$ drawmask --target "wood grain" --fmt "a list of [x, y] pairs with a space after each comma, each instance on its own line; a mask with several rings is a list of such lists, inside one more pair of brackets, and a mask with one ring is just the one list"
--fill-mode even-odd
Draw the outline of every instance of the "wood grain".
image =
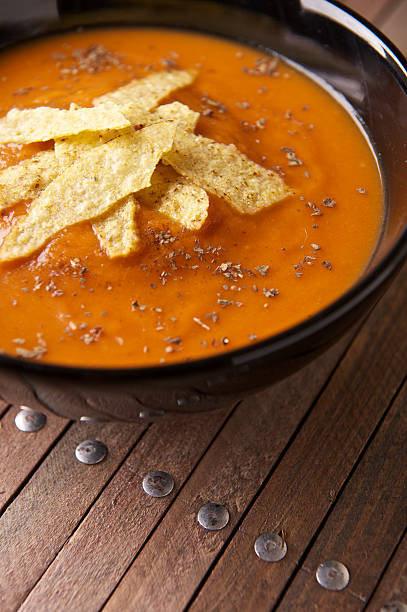
[[[42, 575], [118, 466], [143, 430], [145, 426], [135, 425], [88, 423], [76, 423], [67, 432], [44, 461], [28, 483], [0, 519], [0, 574], [1, 578], [0, 609], [8, 611], [16, 609]], [[82, 439], [100, 439], [108, 444], [109, 454], [104, 461], [96, 465], [89, 466], [79, 463], [74, 456], [75, 447]]]
[[[316, 609], [327, 610], [338, 608], [344, 612], [356, 612], [362, 609], [374, 590], [377, 580], [401, 537], [407, 523], [407, 484], [404, 471], [400, 466], [407, 466], [407, 413], [405, 409], [407, 402], [407, 383], [403, 391], [397, 398], [338, 502], [279, 607], [280, 612], [290, 612], [296, 608], [303, 609], [312, 604]], [[340, 560], [349, 568], [351, 578], [349, 587], [339, 593], [325, 590], [318, 585], [315, 578], [315, 571], [319, 564], [328, 559]]]
[[[327, 612], [365, 610], [376, 612], [386, 603], [396, 600], [407, 603], [407, 535], [400, 535], [407, 522], [404, 474], [406, 462], [406, 386], [391, 404], [406, 372], [407, 342], [406, 294], [407, 266], [350, 347], [351, 336], [307, 368], [277, 386], [244, 402], [232, 413], [210, 413], [183, 424], [156, 424], [143, 433], [143, 425], [74, 424], [65, 432], [66, 422], [50, 416], [47, 427], [33, 435], [17, 431], [12, 421], [16, 410], [0, 400], [0, 504], [10, 504], [0, 521], [0, 611], [8, 612], [22, 605], [24, 612], [96, 611], [105, 605], [109, 611], [181, 609], [228, 611], [246, 609], [261, 612], [276, 604], [281, 610], [320, 610]], [[375, 22], [406, 53], [407, 2], [403, 0], [350, 0], [343, 2]], [[322, 591], [314, 579], [316, 564], [327, 557], [337, 557], [348, 565], [352, 576], [349, 588], [339, 594]], [[288, 556], [279, 564], [262, 563], [254, 554], [253, 543], [259, 532], [282, 529], [288, 544]], [[227, 504], [231, 514], [230, 524], [221, 533], [205, 532], [196, 523], [197, 509], [209, 499]], [[164, 469], [175, 475], [175, 491], [167, 498], [151, 499], [141, 491], [141, 478], [149, 469]], [[78, 464], [72, 454], [78, 441], [94, 437], [104, 440], [109, 446], [109, 457], [96, 467]]]
[[383, 10], [385, 7], [389, 5], [389, 0], [341, 0], [342, 4], [350, 8], [365, 18], [372, 22], [374, 22]]
[[403, 538], [392, 559], [372, 598], [369, 602], [365, 612], [375, 612], [383, 607], [387, 603], [394, 601], [402, 602], [407, 606], [407, 532]]
[[342, 0], [342, 4], [352, 9], [370, 21], [384, 33], [399, 48], [402, 53], [407, 54], [407, 48], [406, 26], [407, 20], [407, 3], [403, 0]]
[[[87, 516], [25, 601], [21, 609], [27, 612], [47, 609], [73, 611], [85, 609], [89, 612], [100, 609], [150, 533], [171, 505], [192, 470], [231, 411], [231, 409], [193, 418], [182, 426], [176, 423], [152, 426], [108, 485]], [[171, 473], [175, 480], [175, 491], [168, 497], [157, 499], [147, 496], [142, 489], [142, 480], [147, 471], [160, 469]]]
[[[168, 610], [180, 610], [186, 605], [194, 590], [215, 558], [275, 462], [293, 434], [343, 352], [348, 339], [344, 339], [342, 343], [309, 367], [277, 386], [242, 403], [235, 412], [196, 469], [166, 516], [130, 568], [106, 607], [110, 610], [134, 609], [139, 610], [162, 610], [162, 601]], [[217, 533], [204, 531], [197, 523], [196, 515], [200, 507], [209, 500], [227, 504], [231, 517], [229, 525], [222, 531]]]
[[[407, 319], [405, 315], [405, 295], [398, 289], [407, 282], [407, 266], [357, 337], [321, 398], [280, 463], [200, 592], [193, 606], [192, 610], [238, 609], [269, 610], [276, 602], [351, 470], [406, 373], [407, 346], [398, 340], [407, 335]], [[283, 563], [269, 565], [256, 558], [252, 547], [259, 533], [284, 531], [288, 546], [288, 553]]]
[[402, 0], [393, 11], [389, 13], [384, 21], [380, 25], [381, 30], [385, 33], [400, 50], [402, 53], [407, 54], [407, 38], [406, 34], [407, 14], [407, 3], [403, 0]]
[[48, 415], [45, 427], [37, 432], [28, 433], [19, 431], [15, 426], [14, 419], [19, 409], [11, 407], [0, 421], [0, 514], [9, 501], [46, 453], [58, 437], [68, 426], [69, 421], [53, 415]]

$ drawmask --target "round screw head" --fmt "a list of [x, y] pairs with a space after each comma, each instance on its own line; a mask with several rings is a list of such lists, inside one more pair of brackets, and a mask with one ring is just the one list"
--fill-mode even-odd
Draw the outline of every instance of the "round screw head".
[[152, 471], [147, 474], [144, 478], [142, 484], [143, 490], [149, 495], [153, 497], [164, 497], [170, 494], [173, 489], [174, 485], [174, 479], [170, 474], [163, 471]]
[[407, 612], [407, 605], [404, 603], [399, 601], [393, 600], [383, 605], [383, 606], [380, 610], [380, 612]]
[[324, 588], [328, 590], [337, 591], [342, 590], [348, 586], [350, 578], [349, 572], [346, 566], [341, 562], [334, 560], [329, 560], [319, 565], [316, 572], [316, 578], [318, 583]]
[[47, 418], [45, 414], [35, 411], [25, 407], [21, 407], [20, 411], [16, 414], [15, 419], [15, 424], [17, 428], [21, 431], [26, 432], [35, 432], [41, 429], [45, 426]]
[[264, 561], [271, 562], [277, 562], [281, 560], [286, 556], [287, 550], [286, 542], [276, 533], [266, 533], [260, 535], [256, 540], [254, 546], [255, 551], [258, 557]]
[[216, 503], [208, 503], [201, 507], [198, 513], [197, 518], [200, 525], [204, 528], [208, 530], [219, 530], [224, 528], [228, 524], [229, 520], [229, 513], [226, 507], [220, 504]]
[[96, 464], [100, 462], [106, 457], [108, 450], [105, 444], [98, 440], [85, 440], [78, 445], [75, 450], [75, 455], [78, 461], [85, 464], [92, 465]]

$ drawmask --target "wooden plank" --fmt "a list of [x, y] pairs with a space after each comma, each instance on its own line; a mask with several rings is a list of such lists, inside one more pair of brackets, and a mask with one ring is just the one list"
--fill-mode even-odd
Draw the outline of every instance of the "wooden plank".
[[[220, 411], [191, 418], [191, 422], [181, 426], [177, 423], [156, 424], [152, 426], [109, 484], [78, 529], [67, 543], [22, 605], [21, 610], [32, 611], [49, 609], [58, 610], [99, 610], [157, 523], [166, 512], [192, 470], [231, 411]], [[146, 472], [157, 469], [170, 472], [176, 482], [174, 492], [166, 498], [155, 499], [146, 495], [142, 489], [142, 480]]]
[[385, 6], [389, 5], [389, 0], [341, 0], [342, 4], [350, 8], [366, 19], [373, 23], [376, 19]]
[[[296, 608], [329, 610], [337, 608], [345, 612], [358, 612], [374, 591], [377, 580], [401, 537], [407, 521], [407, 484], [402, 466], [407, 466], [407, 413], [405, 409], [407, 402], [407, 383], [400, 393], [339, 500], [281, 603], [278, 609], [284, 612], [289, 612]], [[340, 560], [348, 567], [351, 577], [349, 587], [338, 593], [321, 588], [315, 578], [315, 571], [319, 564], [328, 559]]]
[[382, 609], [385, 604], [394, 601], [398, 601], [407, 605], [407, 534], [405, 534], [391, 562], [384, 575], [380, 581], [377, 589], [368, 604], [365, 612], [375, 612]]
[[[22, 491], [0, 519], [0, 573], [1, 579], [0, 610], [8, 610], [16, 609], [42, 575], [95, 499], [122, 461], [145, 427], [144, 425], [85, 423], [76, 423], [66, 433], [51, 452]], [[74, 456], [75, 447], [82, 439], [100, 439], [108, 445], [109, 452], [107, 458], [99, 464], [90, 466], [79, 463]]]
[[[186, 605], [197, 585], [213, 561], [275, 462], [293, 434], [349, 342], [348, 337], [323, 357], [283, 383], [244, 402], [237, 409], [188, 481], [171, 508], [132, 565], [107, 605], [107, 610], [121, 610], [126, 609], [147, 610], [162, 609], [163, 601], [167, 610], [180, 610]], [[232, 517], [227, 528], [218, 533], [206, 532], [197, 524], [196, 515], [200, 507], [209, 500], [226, 503]]]
[[407, 38], [406, 34], [407, 20], [407, 3], [403, 0], [388, 16], [380, 25], [381, 29], [400, 50], [402, 53], [407, 54]]
[[[407, 345], [399, 340], [407, 336], [407, 319], [405, 315], [405, 294], [398, 288], [407, 284], [407, 266], [373, 313], [368, 323], [359, 334], [318, 403], [314, 408], [292, 445], [286, 453], [201, 590], [192, 606], [192, 610], [239, 609], [268, 610], [275, 604], [356, 461], [359, 455], [404, 377], [407, 357]], [[269, 564], [257, 559], [253, 550], [254, 542], [260, 533], [284, 531], [288, 546], [288, 553], [283, 563]]]
[[48, 451], [51, 446], [68, 425], [69, 421], [53, 415], [47, 415], [47, 422], [44, 428], [38, 432], [28, 433], [19, 431], [14, 424], [14, 418], [18, 411], [17, 407], [11, 407], [0, 421], [0, 512], [2, 512], [5, 506], [10, 500], [41, 459]]
[[407, 3], [402, 0], [369, 0], [369, 3], [364, 0], [342, 0], [342, 3], [355, 11], [373, 23], [399, 48], [402, 53], [407, 54], [407, 39], [406, 35], [407, 13]]

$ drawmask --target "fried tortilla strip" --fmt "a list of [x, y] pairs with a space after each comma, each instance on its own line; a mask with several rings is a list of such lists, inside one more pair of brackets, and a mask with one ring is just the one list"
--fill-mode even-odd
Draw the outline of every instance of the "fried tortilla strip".
[[[153, 177], [155, 186], [149, 197], [147, 192], [145, 197], [150, 203], [155, 202], [155, 207], [162, 213], [189, 229], [198, 229], [204, 222], [207, 216], [208, 200], [207, 194], [201, 189], [173, 172], [171, 185], [168, 172], [162, 180]], [[55, 142], [55, 154], [62, 170], [80, 157], [93, 148], [100, 145], [118, 135], [117, 130], [100, 134], [88, 132], [74, 136], [70, 136]], [[106, 251], [109, 257], [119, 256], [125, 254], [126, 244], [130, 244], [130, 236], [124, 226], [126, 215], [112, 212], [112, 218], [107, 214], [98, 223], [98, 229], [93, 228], [98, 237], [100, 244]], [[184, 104], [177, 102], [159, 106], [153, 112], [140, 114], [140, 120], [145, 126], [161, 121], [173, 121], [186, 130], [194, 130], [200, 115]], [[115, 251], [108, 247], [102, 237], [106, 235], [118, 235], [122, 232], [126, 237], [121, 248], [119, 246], [117, 255], [110, 255]], [[136, 235], [134, 231], [133, 241], [136, 245]], [[119, 252], [122, 247], [123, 253]]]
[[[62, 139], [55, 139], [55, 155], [62, 171], [79, 159], [87, 154], [87, 152], [125, 133], [125, 131], [108, 131], [103, 133], [93, 132], [86, 132], [71, 136], [67, 136]], [[134, 132], [133, 128], [130, 129]]]
[[39, 153], [32, 157], [22, 161], [17, 164], [0, 171], [0, 210], [4, 209], [24, 199], [34, 198], [43, 189], [56, 177], [59, 171], [59, 165], [53, 150], [48, 150]]
[[163, 122], [151, 125], [137, 132], [132, 131], [96, 148], [70, 166], [47, 187], [33, 203], [27, 215], [14, 226], [6, 237], [0, 249], [0, 261], [8, 261], [31, 254], [62, 229], [79, 222], [96, 218], [102, 215], [121, 199], [150, 185], [151, 176], [162, 155], [171, 149], [176, 127], [172, 122]]
[[0, 142], [5, 143], [9, 142], [24, 143], [40, 142], [80, 133], [84, 131], [100, 131], [125, 128], [131, 124], [115, 104], [108, 104], [103, 106], [88, 108], [78, 108], [74, 106], [68, 110], [44, 107], [23, 110], [11, 109], [6, 116], [0, 119]]
[[167, 104], [161, 105], [145, 117], [145, 124], [149, 124], [158, 121], [174, 121], [182, 129], [193, 132], [195, 129], [201, 113], [194, 111], [186, 105], [177, 101]]
[[93, 100], [94, 106], [104, 105], [108, 103], [116, 104], [124, 115], [133, 123], [138, 123], [140, 114], [152, 109], [163, 99], [176, 90], [191, 84], [196, 77], [197, 73], [195, 70], [174, 70], [170, 72], [164, 71], [153, 73], [146, 77], [141, 79], [136, 79], [124, 86], [98, 97]]
[[169, 164], [178, 172], [189, 179], [202, 188], [224, 199], [241, 214], [252, 214], [281, 200], [293, 192], [277, 174], [257, 164], [246, 157], [233, 145], [227, 145], [216, 142], [207, 138], [178, 129], [174, 141], [173, 149], [164, 156], [164, 162]]
[[[60, 164], [61, 168], [67, 166], [72, 163], [82, 155], [96, 146], [103, 144], [121, 134], [117, 129], [103, 133], [87, 132], [73, 136], [69, 136], [55, 141], [55, 154]], [[193, 131], [199, 118], [199, 114], [180, 102], [175, 102], [160, 106], [152, 112], [144, 112], [139, 114], [139, 122], [143, 125], [149, 125], [156, 122], [165, 121], [175, 121], [178, 125], [184, 129]]]
[[[145, 200], [162, 213], [188, 229], [199, 229], [206, 219], [209, 202], [206, 192], [186, 179], [182, 178], [169, 168], [155, 172], [152, 178], [151, 194], [149, 189], [145, 190]], [[135, 249], [138, 239], [134, 225], [133, 229], [126, 228], [126, 219], [130, 219], [131, 215], [128, 209], [123, 209], [123, 214], [115, 211], [106, 214], [93, 228], [99, 240], [101, 247], [105, 249], [109, 257], [122, 256]], [[60, 140], [55, 143], [55, 152], [62, 168], [74, 162], [76, 158], [107, 140], [112, 138], [116, 132], [102, 134], [86, 133]], [[158, 107], [153, 113], [148, 113], [140, 120], [146, 125], [165, 120], [176, 121], [178, 125], [188, 130], [194, 130], [199, 118], [199, 114], [178, 101]], [[103, 237], [108, 235], [123, 236], [123, 241], [117, 240], [117, 249], [112, 248]], [[127, 246], [133, 243], [135, 247], [131, 249]]]
[[171, 167], [158, 166], [155, 171], [151, 179], [151, 186], [139, 192], [137, 196], [141, 203], [151, 207], [187, 229], [192, 230], [200, 229], [206, 219], [208, 214], [209, 200], [207, 193], [188, 179], [182, 177], [173, 171]]
[[105, 251], [109, 258], [114, 258], [128, 255], [137, 250], [139, 243], [139, 237], [135, 221], [135, 214], [139, 207], [133, 194], [127, 196], [112, 210], [108, 211], [107, 215], [96, 220], [92, 224], [93, 229], [98, 238], [100, 245]]

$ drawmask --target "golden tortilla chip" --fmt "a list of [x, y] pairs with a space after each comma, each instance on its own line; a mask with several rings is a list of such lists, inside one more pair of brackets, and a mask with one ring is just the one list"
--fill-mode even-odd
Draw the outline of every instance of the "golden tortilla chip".
[[176, 90], [191, 84], [196, 77], [197, 72], [193, 70], [175, 70], [170, 72], [164, 71], [153, 73], [142, 79], [136, 79], [124, 86], [98, 97], [92, 101], [95, 106], [103, 105], [107, 103], [111, 103], [116, 104], [124, 115], [133, 123], [137, 123], [139, 119], [139, 115], [153, 108], [164, 98]]
[[144, 121], [146, 125], [158, 121], [172, 121], [177, 122], [178, 126], [183, 129], [189, 131], [194, 131], [200, 116], [200, 113], [194, 111], [186, 105], [177, 101], [167, 104], [161, 105], [147, 115]]
[[[206, 219], [209, 202], [206, 192], [173, 172], [173, 177], [168, 177], [168, 170], [165, 182], [157, 177], [154, 181], [155, 185], [149, 199], [160, 212], [188, 229], [199, 229]], [[125, 255], [137, 249], [138, 239], [134, 222], [130, 222], [131, 217], [130, 206], [123, 206], [123, 210], [119, 208], [111, 213], [107, 213], [102, 220], [95, 222], [92, 226], [102, 247], [110, 258]], [[62, 170], [74, 162], [93, 148], [100, 145], [118, 135], [117, 130], [112, 132], [96, 133], [86, 132], [73, 136], [69, 136], [55, 142], [55, 154]], [[139, 118], [146, 125], [165, 120], [175, 121], [185, 129], [193, 130], [199, 118], [199, 113], [195, 112], [185, 105], [178, 102], [160, 106], [154, 111]], [[114, 247], [107, 236], [116, 236]]]
[[[151, 194], [149, 188], [144, 191], [144, 201], [155, 207], [160, 212], [188, 229], [199, 229], [206, 219], [209, 202], [206, 192], [186, 179], [182, 178], [169, 168], [160, 171], [166, 173], [161, 175], [155, 172], [152, 178]], [[125, 230], [126, 213], [113, 212], [107, 213], [102, 221], [93, 224], [93, 228], [99, 239], [101, 245], [109, 257], [122, 256], [136, 249], [137, 243], [135, 229]], [[70, 136], [55, 142], [55, 154], [62, 168], [67, 167], [86, 152], [112, 138], [118, 133], [114, 131], [101, 134], [88, 132], [74, 136]], [[178, 102], [160, 106], [140, 119], [145, 125], [164, 120], [175, 121], [185, 129], [193, 130], [199, 118], [199, 113], [195, 112], [185, 105]], [[109, 234], [118, 236], [123, 235], [123, 240], [117, 239], [114, 249], [103, 237]], [[127, 219], [132, 215], [127, 212]], [[133, 244], [134, 248], [129, 247]]]
[[[132, 127], [125, 130], [114, 130], [102, 132], [84, 132], [80, 134], [65, 137], [55, 141], [55, 154], [58, 159], [61, 166], [66, 166], [72, 163], [83, 154], [95, 147], [105, 143], [120, 135]], [[146, 126], [156, 122], [167, 121], [176, 121], [181, 128], [188, 130], [194, 130], [200, 115], [184, 104], [177, 102], [160, 106], [152, 112], [142, 113], [138, 117], [141, 125]]]
[[190, 230], [198, 230], [202, 226], [206, 219], [208, 214], [209, 200], [207, 193], [188, 179], [182, 177], [173, 171], [171, 167], [158, 166], [155, 171], [151, 179], [151, 186], [139, 192], [137, 196], [141, 203], [149, 206], [168, 217], [172, 220], [184, 227]]
[[201, 136], [193, 134], [181, 129], [177, 129], [172, 150], [164, 156], [164, 162], [170, 164], [175, 170], [201, 187], [224, 199], [241, 214], [252, 214], [281, 200], [293, 192], [276, 173], [261, 166], [252, 161], [244, 155], [233, 145], [222, 144]]
[[55, 155], [62, 170], [70, 165], [83, 156], [89, 151], [100, 145], [104, 144], [117, 137], [125, 133], [123, 131], [108, 131], [103, 133], [97, 132], [87, 132], [55, 140]]
[[30, 255], [63, 228], [85, 220], [93, 219], [102, 215], [121, 199], [150, 185], [150, 178], [162, 155], [171, 149], [175, 131], [175, 123], [163, 122], [151, 125], [137, 132], [132, 131], [94, 149], [71, 165], [48, 186], [33, 203], [27, 215], [14, 226], [6, 237], [0, 249], [0, 261], [7, 261]]
[[44, 107], [23, 110], [11, 109], [6, 116], [0, 119], [0, 142], [28, 143], [45, 141], [79, 133], [85, 131], [100, 131], [125, 128], [131, 124], [120, 111], [115, 104], [89, 108], [74, 107], [68, 110]]
[[[105, 143], [125, 132], [124, 131], [113, 130], [104, 132], [85, 132], [75, 135], [55, 140], [55, 154], [58, 159], [61, 168], [68, 166], [85, 153], [95, 147]], [[146, 126], [156, 122], [167, 121], [176, 121], [181, 128], [188, 130], [194, 130], [200, 115], [184, 104], [177, 102], [172, 103], [160, 106], [152, 112], [140, 113], [138, 118], [141, 125]]]
[[[182, 178], [169, 168], [159, 167], [154, 173], [151, 180], [151, 187], [139, 192], [144, 195], [144, 203], [148, 203], [160, 212], [188, 229], [199, 229], [206, 219], [209, 200], [206, 192], [186, 179]], [[113, 257], [125, 255], [135, 249], [137, 244], [135, 228], [126, 230], [125, 224], [126, 220], [125, 214], [114, 211], [106, 214], [100, 224], [107, 227], [107, 231], [117, 235], [116, 248], [109, 247], [103, 239], [103, 230], [97, 229], [94, 222], [93, 228], [108, 256]], [[170, 104], [160, 106], [153, 112], [147, 114], [141, 121], [146, 125], [159, 121], [166, 120], [174, 121], [185, 129], [194, 130], [200, 115], [182, 103], [176, 102]], [[108, 134], [97, 136], [93, 134], [84, 139], [81, 135], [66, 140], [74, 139], [78, 141], [74, 147], [66, 147], [56, 150], [57, 155], [62, 154], [61, 161], [67, 160], [74, 152], [78, 155], [101, 143], [99, 139], [108, 138]], [[136, 245], [131, 249], [126, 246], [132, 244]], [[121, 233], [124, 238], [120, 240]], [[93, 144], [91, 140], [93, 136]]]
[[100, 245], [105, 251], [109, 258], [113, 258], [122, 256], [126, 256], [137, 250], [140, 241], [135, 221], [135, 213], [140, 208], [133, 195], [128, 195], [117, 206], [114, 210], [110, 210], [105, 216], [98, 219], [92, 223], [92, 227], [99, 240]]
[[34, 198], [43, 189], [58, 175], [59, 169], [59, 165], [53, 150], [48, 150], [39, 153], [32, 157], [22, 161], [19, 164], [8, 167], [0, 172], [0, 210], [4, 209], [24, 199]]

